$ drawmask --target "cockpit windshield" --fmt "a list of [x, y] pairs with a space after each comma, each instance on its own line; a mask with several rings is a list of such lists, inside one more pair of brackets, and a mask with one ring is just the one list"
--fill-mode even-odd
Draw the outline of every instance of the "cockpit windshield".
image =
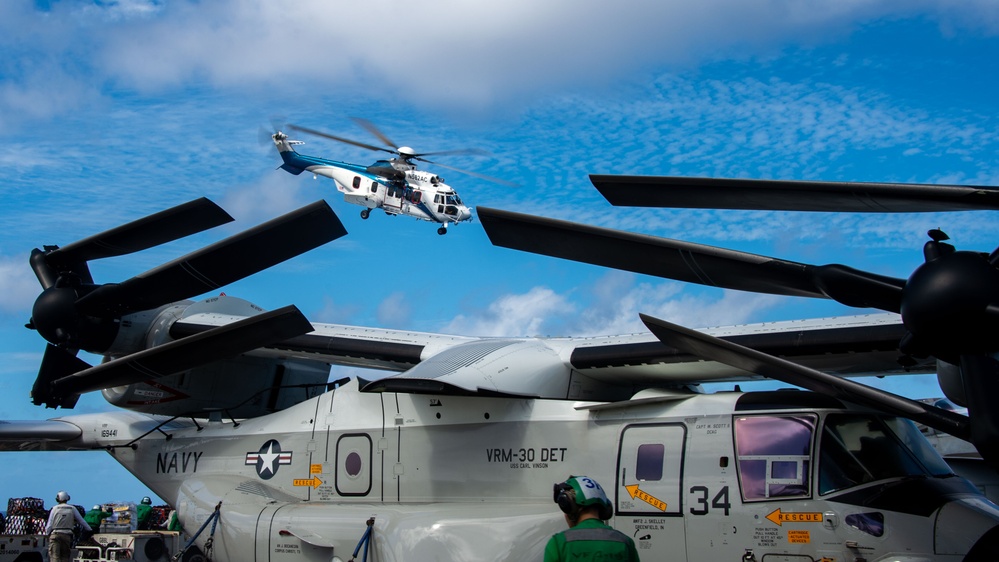
[[462, 203], [460, 199], [457, 194], [452, 194], [448, 195], [445, 195], [445, 203], [449, 205], [461, 205]]
[[903, 478], [951, 475], [952, 471], [911, 421], [904, 418], [860, 413], [830, 413], [819, 427], [819, 415], [802, 413], [741, 415], [734, 419], [734, 433], [738, 472], [744, 501], [768, 501], [811, 497], [813, 493], [813, 442], [818, 434], [818, 474], [817, 493], [822, 495], [877, 481]]
[[826, 419], [822, 433], [819, 451], [819, 494], [826, 494], [851, 487], [885, 479], [916, 476], [941, 476], [951, 474], [952, 470], [923, 437], [912, 422], [903, 418], [858, 414], [830, 414]]

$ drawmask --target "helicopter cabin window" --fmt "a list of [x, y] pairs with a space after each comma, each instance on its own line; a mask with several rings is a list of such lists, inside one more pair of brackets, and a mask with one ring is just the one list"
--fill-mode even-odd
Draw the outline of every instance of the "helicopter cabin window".
[[819, 494], [825, 494], [876, 481], [890, 479], [950, 475], [953, 471], [921, 435], [919, 431], [911, 421], [902, 418], [860, 414], [831, 414], [826, 419], [820, 444], [819, 463]]
[[802, 498], [810, 495], [809, 473], [810, 469], [810, 451], [817, 420], [816, 416], [804, 414], [783, 416], [771, 415], [747, 416], [735, 418], [735, 440], [738, 472], [744, 501]]
[[358, 176], [354, 176], [352, 183], [352, 187], [356, 189], [360, 187], [361, 183], [361, 178]]
[[640, 481], [662, 481], [665, 456], [665, 445], [657, 443], [654, 444], [643, 444], [638, 446], [635, 473], [635, 477]]
[[418, 204], [421, 200], [422, 192], [417, 190], [413, 190], [410, 194], [409, 201], [414, 204]]
[[371, 194], [372, 193], [377, 193], [378, 189], [378, 184], [376, 181], [372, 181], [370, 189]]

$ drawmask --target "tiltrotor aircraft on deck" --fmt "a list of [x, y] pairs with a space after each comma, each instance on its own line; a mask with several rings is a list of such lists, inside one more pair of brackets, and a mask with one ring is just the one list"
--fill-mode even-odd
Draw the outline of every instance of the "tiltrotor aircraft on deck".
[[295, 175], [307, 172], [332, 179], [338, 191], [342, 193], [346, 202], [362, 206], [361, 217], [367, 219], [372, 209], [381, 209], [390, 216], [403, 215], [440, 224], [437, 233], [444, 236], [447, 232], [449, 225], [471, 220], [472, 210], [463, 203], [457, 192], [438, 175], [417, 169], [417, 162], [424, 162], [505, 185], [515, 185], [507, 181], [427, 160], [426, 156], [450, 154], [483, 154], [474, 150], [459, 150], [419, 153], [410, 147], [397, 145], [369, 121], [355, 118], [356, 122], [382, 141], [387, 147], [376, 146], [312, 129], [288, 124], [290, 129], [375, 151], [387, 152], [393, 156], [367, 166], [299, 154], [293, 147], [304, 142], [291, 139], [279, 130], [270, 135], [284, 162], [280, 168]]
[[[906, 312], [919, 304], [919, 270], [907, 282], [837, 266], [811, 266], [481, 208], [478, 212], [493, 243], [687, 280], [681, 266], [721, 286], [832, 298], [905, 314], [879, 314], [693, 331], [645, 316], [651, 334], [581, 338], [486, 338], [310, 323], [292, 306], [270, 312], [231, 296], [190, 299], [343, 235], [345, 229], [322, 201], [120, 283], [97, 284], [86, 262], [137, 251], [223, 223], [229, 216], [202, 199], [60, 248], [34, 250], [30, 262], [43, 288], [28, 324], [49, 342], [31, 398], [41, 406], [71, 408], [80, 393], [99, 390], [119, 411], [0, 424], [0, 449], [105, 450], [176, 510], [187, 534], [216, 561], [346, 561], [364, 544], [367, 560], [539, 560], [549, 537], [566, 525], [551, 496], [552, 484], [583, 472], [601, 483], [614, 504], [613, 526], [633, 537], [643, 560], [732, 561], [993, 561], [999, 552], [999, 508], [947, 464], [916, 429], [913, 421], [971, 441], [994, 468], [994, 414], [979, 407], [995, 398], [994, 355], [995, 258], [951, 251], [938, 239], [927, 245], [928, 264], [966, 268], [988, 287], [986, 311], [942, 311], [928, 331]], [[938, 361], [954, 365], [950, 375], [964, 384], [969, 417], [861, 385], [844, 376], [937, 371]], [[824, 184], [827, 205], [837, 209], [865, 200], [882, 211], [944, 208], [966, 190], [935, 187], [933, 197], [903, 184], [874, 189]], [[698, 382], [752, 380], [770, 377], [812, 390], [703, 393]], [[330, 364], [377, 368], [387, 375], [328, 383]], [[977, 190], [965, 208], [995, 208], [996, 191]], [[107, 361], [93, 368], [74, 356], [79, 349], [103, 355]], [[969, 321], [989, 338], [973, 338], [949, 337]], [[899, 342], [914, 351], [904, 366], [897, 363]], [[217, 513], [217, 532], [197, 534]], [[815, 185], [790, 187], [789, 201]], [[937, 296], [952, 305], [946, 284]], [[582, 243], [594, 253], [573, 253]]]

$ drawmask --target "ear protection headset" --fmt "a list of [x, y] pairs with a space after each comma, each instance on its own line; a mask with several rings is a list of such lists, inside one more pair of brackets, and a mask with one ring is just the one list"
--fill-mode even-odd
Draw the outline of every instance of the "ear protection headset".
[[[599, 492], [600, 499], [595, 498], [583, 499], [585, 506], [581, 506], [578, 502], [577, 491], [569, 481], [574, 481], [578, 477], [572, 476], [568, 481], [554, 484], [553, 489], [553, 497], [554, 501], [559, 507], [562, 512], [569, 516], [570, 520], [576, 521], [584, 507], [589, 507], [596, 506], [598, 509], [598, 517], [602, 520], [609, 520], [613, 515], [613, 507], [602, 491]], [[579, 477], [589, 481], [591, 480], [585, 477]], [[600, 485], [595, 485], [598, 489]]]
[[563, 513], [571, 515], [579, 509], [575, 502], [575, 494], [571, 485], [564, 483], [554, 483], [553, 495], [555, 503], [557, 503]]

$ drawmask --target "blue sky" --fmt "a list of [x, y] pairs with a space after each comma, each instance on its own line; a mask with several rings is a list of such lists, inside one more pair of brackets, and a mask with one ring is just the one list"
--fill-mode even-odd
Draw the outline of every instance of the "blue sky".
[[[440, 157], [441, 162], [517, 182], [514, 189], [438, 168], [470, 206], [488, 206], [704, 243], [809, 263], [840, 263], [904, 278], [918, 264], [928, 228], [943, 228], [960, 249], [992, 251], [999, 239], [999, 215], [989, 212], [892, 216], [613, 208], [588, 184], [587, 173], [603, 173], [998, 185], [999, 5], [988, 1], [822, 1], [791, 3], [752, 0], [595, 2], [591, 1], [426, 2], [228, 1], [9, 1], [0, 4], [0, 296], [1, 419], [38, 419], [58, 414], [32, 406], [28, 398], [45, 342], [23, 326], [40, 289], [26, 262], [31, 248], [69, 242], [190, 199], [206, 195], [231, 212], [236, 223], [135, 255], [90, 263], [97, 282], [116, 282], [324, 196], [345, 223], [349, 236], [224, 289], [268, 309], [295, 303], [311, 320], [476, 335], [592, 335], [643, 331], [639, 311], [694, 327], [866, 312], [831, 303], [707, 289], [492, 247], [478, 223], [460, 225], [441, 238], [431, 224], [375, 212], [364, 222], [327, 182], [283, 173], [274, 146], [259, 143], [259, 130], [285, 121], [372, 143], [378, 142], [350, 120], [353, 115], [375, 122], [391, 139], [422, 151], [481, 148], [488, 157]], [[104, 453], [8, 453], [0, 497], [37, 496], [49, 503], [63, 487], [80, 503], [139, 500], [145, 489]], [[304, 137], [301, 153], [360, 163], [374, 161], [375, 152]], [[939, 394], [933, 378], [905, 377], [882, 384], [913, 397]], [[76, 412], [104, 411], [110, 407], [97, 395], [82, 398]]]

